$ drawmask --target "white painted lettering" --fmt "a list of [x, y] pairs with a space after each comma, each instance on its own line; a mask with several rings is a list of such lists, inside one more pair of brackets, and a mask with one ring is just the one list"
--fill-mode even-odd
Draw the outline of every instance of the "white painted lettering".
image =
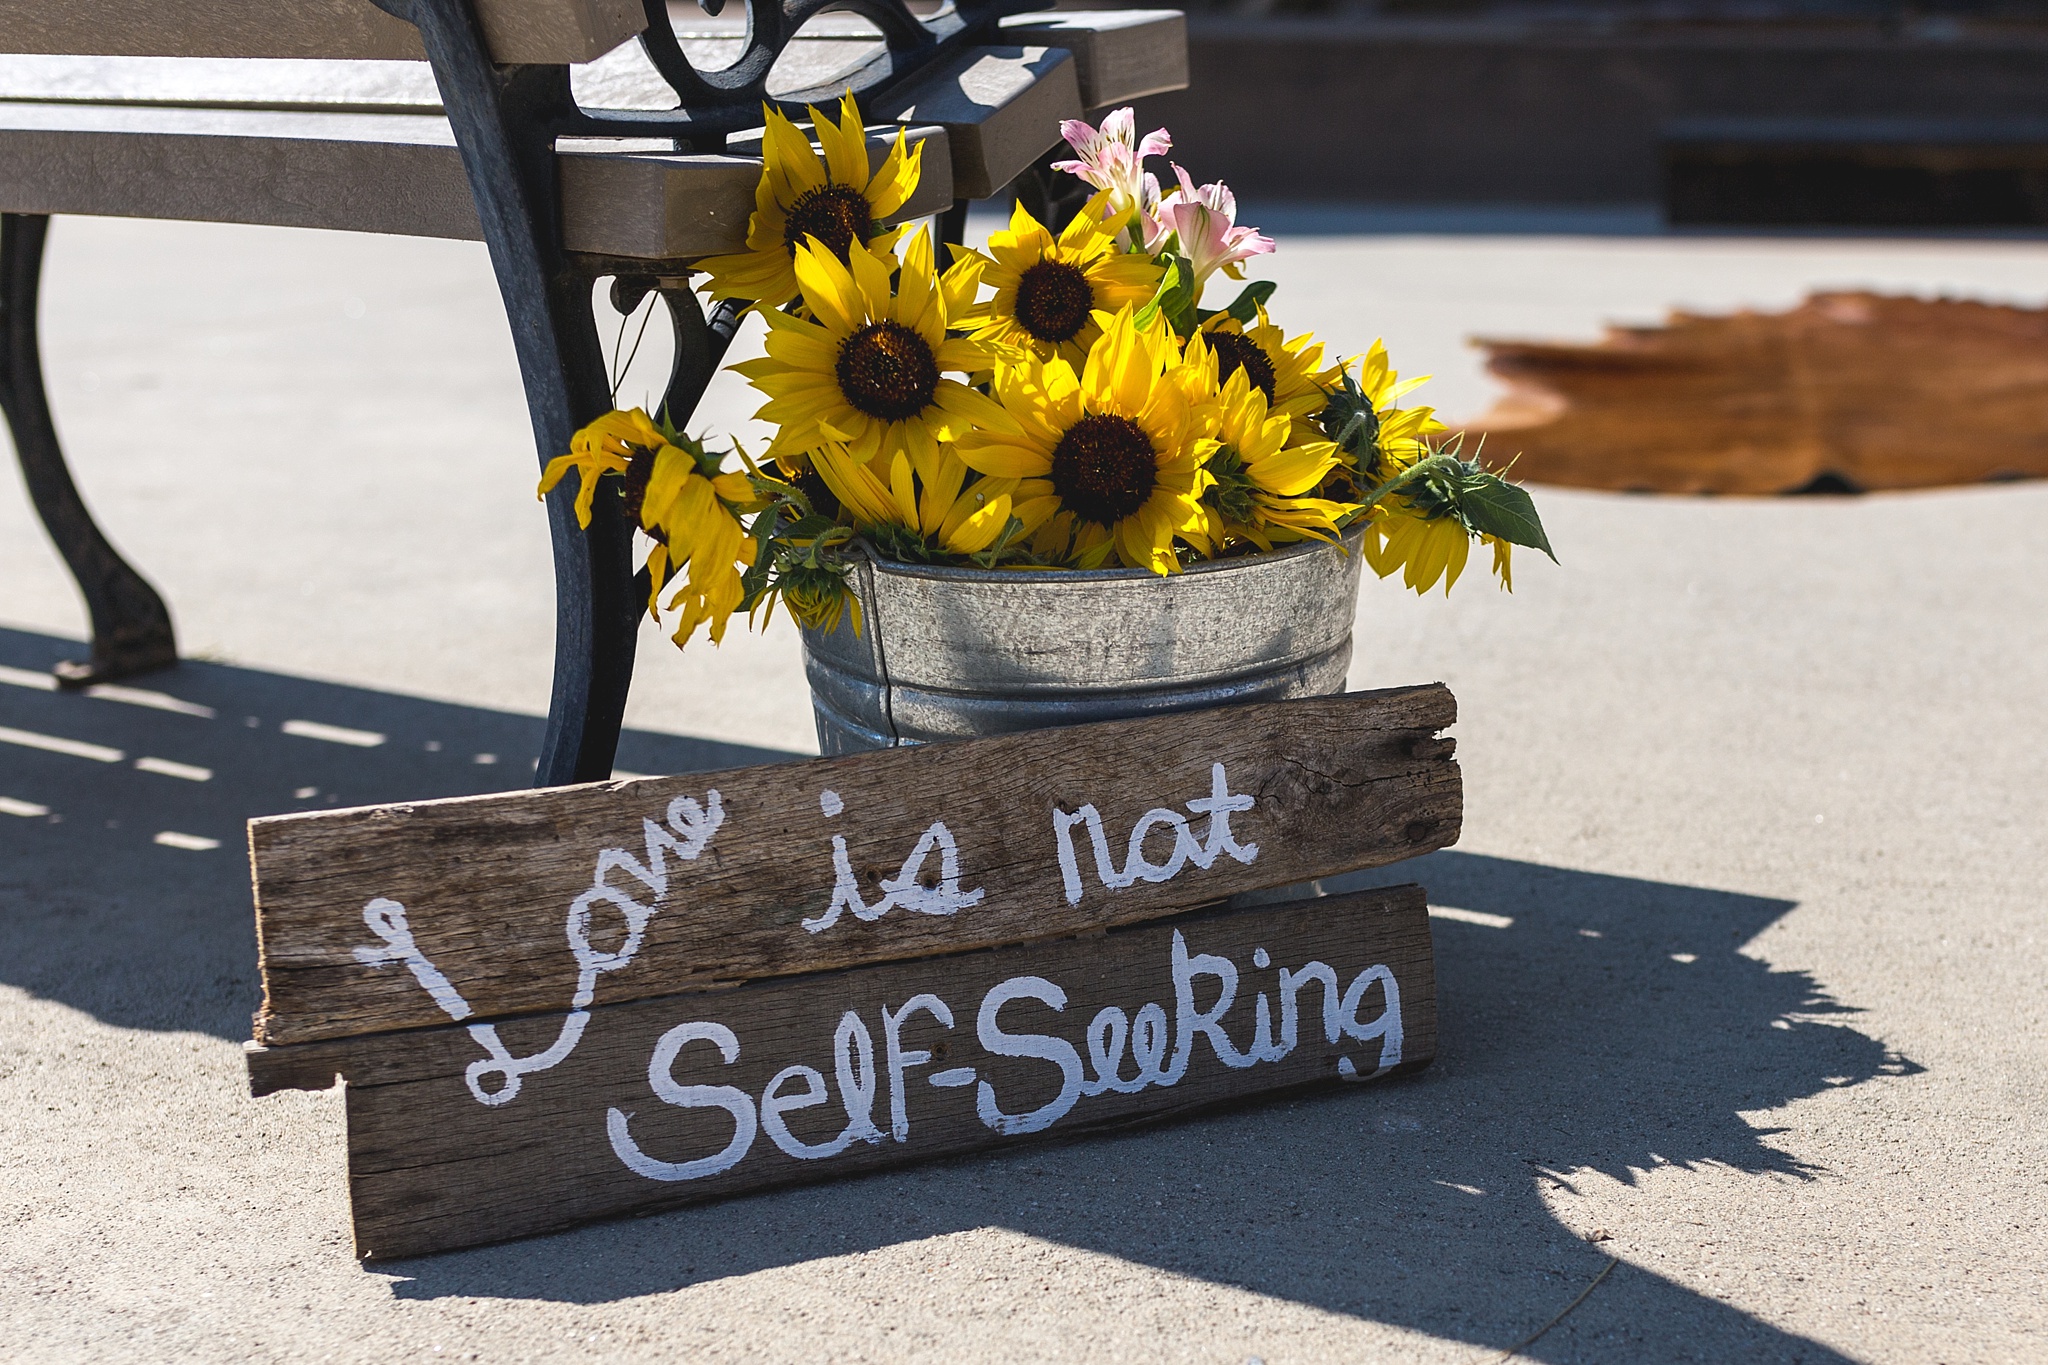
[[[1382, 1039], [1379, 1063], [1370, 1076], [1382, 1075], [1399, 1065], [1402, 1058], [1404, 1034], [1400, 1008], [1399, 987], [1391, 970], [1383, 964], [1366, 968], [1347, 988], [1341, 1006], [1340, 1026], [1346, 1035], [1361, 1042]], [[1384, 1005], [1381, 1013], [1369, 1022], [1360, 1022], [1357, 1013], [1367, 991], [1375, 983], [1382, 987]]]
[[1335, 1044], [1340, 1036], [1340, 989], [1334, 969], [1321, 961], [1312, 961], [1297, 970], [1282, 969], [1279, 976], [1281, 1003], [1280, 1046], [1289, 1053], [1298, 1043], [1299, 1014], [1298, 991], [1308, 982], [1320, 982], [1324, 988], [1323, 1001], [1324, 1032], [1329, 1043]]
[[[1097, 881], [1106, 889], [1120, 890], [1141, 882], [1168, 882], [1189, 865], [1206, 871], [1224, 854], [1247, 866], [1258, 857], [1258, 844], [1240, 845], [1230, 827], [1231, 814], [1254, 808], [1255, 797], [1230, 792], [1223, 763], [1214, 763], [1210, 795], [1186, 802], [1190, 813], [1209, 816], [1205, 839], [1198, 841], [1185, 817], [1167, 808], [1149, 809], [1134, 825], [1126, 843], [1124, 866], [1118, 869], [1099, 810], [1091, 802], [1070, 813], [1054, 808], [1053, 821], [1057, 857], [1068, 904], [1077, 904], [1085, 892], [1085, 883], [1073, 842], [1073, 827], [1086, 825], [1093, 851]], [[1145, 856], [1144, 845], [1155, 829], [1172, 830], [1173, 846], [1164, 863], [1153, 863]]]
[[898, 1143], [907, 1141], [910, 1132], [905, 1093], [905, 1072], [908, 1067], [928, 1065], [934, 1058], [928, 1049], [907, 1050], [902, 1047], [902, 1023], [914, 1013], [921, 1010], [929, 1013], [945, 1028], [950, 1029], [955, 1025], [952, 1012], [943, 999], [933, 993], [920, 993], [892, 1012], [884, 1005], [882, 1012], [891, 1115], [891, 1134]]
[[381, 897], [370, 900], [364, 907], [363, 918], [366, 924], [384, 943], [383, 947], [358, 947], [353, 950], [354, 959], [365, 965], [378, 966], [401, 961], [409, 968], [418, 983], [452, 1020], [459, 1022], [472, 1014], [471, 1007], [451, 983], [418, 949], [407, 921], [405, 907], [399, 902]]
[[[515, 1058], [491, 1024], [469, 1025], [469, 1034], [488, 1055], [466, 1067], [465, 1081], [475, 1100], [488, 1106], [500, 1106], [518, 1096], [525, 1075], [557, 1066], [573, 1052], [583, 1033], [599, 975], [627, 967], [639, 950], [655, 909], [605, 881], [611, 871], [623, 871], [646, 887], [658, 903], [668, 890], [667, 854], [672, 851], [680, 861], [694, 861], [725, 820], [720, 792], [709, 790], [704, 805], [685, 795], [674, 798], [664, 814], [673, 834], [643, 816], [644, 863], [622, 848], [600, 849], [591, 884], [569, 907], [565, 930], [578, 969], [577, 985], [558, 1036], [544, 1051]], [[385, 942], [382, 948], [358, 947], [353, 955], [366, 966], [405, 961], [420, 984], [451, 1019], [460, 1023], [474, 1011], [457, 989], [415, 946], [401, 903], [379, 897], [365, 905], [364, 923]], [[593, 911], [598, 904], [610, 904], [624, 920], [618, 947], [606, 953], [591, 942]], [[486, 1082], [492, 1077], [503, 1078], [495, 1089]]]
[[1035, 1058], [1055, 1063], [1061, 1071], [1062, 1083], [1058, 1096], [1038, 1108], [1016, 1116], [1000, 1110], [992, 1084], [982, 1080], [977, 1091], [977, 1111], [983, 1123], [1002, 1135], [1019, 1135], [1045, 1130], [1071, 1110], [1081, 1095], [1084, 1073], [1080, 1055], [1070, 1042], [1053, 1035], [1004, 1033], [997, 1018], [1002, 1005], [1017, 999], [1035, 999], [1057, 1012], [1065, 1009], [1066, 994], [1059, 986], [1039, 976], [1013, 977], [991, 988], [981, 1003], [977, 1021], [977, 1036], [982, 1047], [992, 1055]]
[[[833, 926], [847, 910], [864, 923], [878, 920], [895, 908], [931, 915], [948, 916], [980, 903], [986, 893], [981, 889], [963, 891], [956, 841], [943, 821], [935, 821], [924, 833], [895, 876], [881, 880], [882, 899], [872, 905], [862, 897], [843, 834], [832, 836], [835, 882], [832, 900], [825, 914], [801, 921], [807, 931], [815, 934]], [[941, 866], [932, 886], [925, 886], [924, 862], [936, 850]]]
[[725, 1148], [710, 1156], [682, 1162], [667, 1162], [648, 1156], [629, 1134], [632, 1114], [612, 1107], [607, 1114], [607, 1131], [614, 1153], [631, 1170], [649, 1179], [672, 1182], [700, 1179], [731, 1169], [746, 1156], [757, 1134], [756, 1110], [749, 1094], [733, 1086], [681, 1085], [675, 1080], [672, 1069], [683, 1047], [694, 1040], [715, 1043], [726, 1065], [738, 1061], [739, 1041], [728, 1027], [714, 1022], [698, 1021], [678, 1025], [664, 1033], [654, 1049], [648, 1067], [648, 1082], [658, 1098], [678, 1108], [723, 1108], [733, 1116], [735, 1132]]
[[[1235, 999], [1238, 971], [1230, 959], [1212, 954], [1189, 955], [1184, 935], [1176, 928], [1172, 942], [1172, 970], [1175, 993], [1176, 1049], [1163, 1079], [1167, 1086], [1178, 1082], [1191, 1064], [1196, 1035], [1206, 1035], [1217, 1058], [1232, 1069], [1251, 1066], [1255, 1059], [1238, 1051], [1224, 1032], [1220, 1021]], [[1220, 983], [1217, 998], [1207, 1010], [1195, 1010], [1193, 982], [1197, 976], [1214, 976]]]
[[846, 1011], [841, 1017], [834, 1036], [835, 1075], [847, 1117], [847, 1126], [838, 1140], [849, 1147], [854, 1140], [878, 1144], [884, 1136], [871, 1120], [880, 1078], [876, 1067], [872, 1036], [856, 1011]]
[[1082, 1095], [1092, 1097], [1106, 1092], [1135, 1093], [1147, 1084], [1142, 1076], [1131, 1082], [1123, 1081], [1119, 1075], [1130, 1032], [1130, 1021], [1124, 1010], [1114, 1005], [1102, 1008], [1090, 1023], [1086, 1037], [1089, 1059], [1095, 1074], [1082, 1085]]
[[1166, 1077], [1166, 1066], [1171, 1034], [1167, 1013], [1158, 1002], [1147, 1002], [1134, 1017], [1132, 1028], [1131, 1051], [1139, 1070], [1133, 1085], [1170, 1085], [1174, 1082]]
[[[759, 1109], [761, 1127], [780, 1150], [796, 1159], [813, 1160], [839, 1155], [851, 1144], [846, 1134], [822, 1144], [809, 1144], [798, 1139], [790, 1132], [782, 1115], [789, 1111], [813, 1107], [826, 1102], [827, 1093], [823, 1074], [808, 1065], [793, 1065], [780, 1070], [763, 1089]], [[786, 1082], [801, 1078], [806, 1088], [801, 1094], [783, 1095], [782, 1088]]]

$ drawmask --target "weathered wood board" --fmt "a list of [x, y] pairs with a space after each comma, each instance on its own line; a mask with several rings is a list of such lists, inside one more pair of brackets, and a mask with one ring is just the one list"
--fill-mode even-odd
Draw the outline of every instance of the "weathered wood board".
[[1234, 894], [1392, 862], [1456, 842], [1463, 788], [1444, 729], [1456, 719], [1452, 694], [1434, 685], [1246, 706], [767, 767], [254, 820], [250, 828], [265, 999], [250, 1067], [258, 1089], [332, 1082], [333, 1058], [284, 1045], [618, 1003], [691, 989], [1064, 936], [1159, 917]]
[[[448, 1026], [353, 1044], [366, 1051], [346, 1090], [352, 1207], [358, 1256], [398, 1257], [511, 1238], [605, 1217], [1149, 1120], [1277, 1089], [1424, 1067], [1436, 1053], [1435, 989], [1426, 903], [1413, 886], [1175, 920], [1098, 935], [668, 996], [592, 1009], [560, 1065], [510, 1086], [469, 1029]], [[572, 1016], [557, 1014], [498, 1024], [514, 1053], [545, 1048]]]

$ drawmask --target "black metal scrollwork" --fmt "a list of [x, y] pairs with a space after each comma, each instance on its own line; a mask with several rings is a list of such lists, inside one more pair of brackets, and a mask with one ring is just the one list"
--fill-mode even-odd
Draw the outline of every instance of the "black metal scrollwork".
[[[853, 13], [873, 23], [882, 35], [885, 51], [858, 75], [854, 93], [865, 104], [906, 84], [955, 49], [990, 40], [1003, 16], [1045, 8], [1046, 0], [956, 0], [922, 19], [902, 0], [748, 0], [745, 46], [735, 62], [716, 70], [700, 71], [683, 51], [664, 0], [643, 0], [649, 25], [641, 36], [642, 49], [682, 103], [678, 112], [585, 111], [585, 118], [609, 131], [646, 135], [660, 129], [703, 150], [729, 133], [758, 125], [761, 103], [777, 103], [796, 114], [804, 103], [837, 96], [834, 90], [784, 92], [781, 99], [771, 99], [766, 84], [776, 61], [808, 20], [827, 11]], [[703, 9], [716, 16], [725, 0], [699, 0]]]

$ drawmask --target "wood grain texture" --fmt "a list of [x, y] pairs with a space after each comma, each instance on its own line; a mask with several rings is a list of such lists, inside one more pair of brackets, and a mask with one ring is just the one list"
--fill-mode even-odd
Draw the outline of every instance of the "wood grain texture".
[[[362, 0], [151, 0], [0, 0], [0, 48], [9, 53], [239, 58], [420, 59], [424, 56], [415, 28]], [[478, 0], [477, 11], [491, 53], [499, 62], [549, 64], [591, 61], [640, 32], [645, 25], [644, 9], [630, 0]]]
[[[597, 1008], [574, 1054], [499, 1106], [477, 1103], [462, 1074], [482, 1054], [463, 1028], [442, 1028], [353, 1044], [377, 1059], [351, 1071], [346, 1093], [352, 1214], [359, 1257], [394, 1258], [528, 1235], [602, 1217], [651, 1210], [1044, 1138], [1073, 1137], [1281, 1089], [1421, 1068], [1436, 1054], [1435, 988], [1428, 916], [1420, 887], [1400, 887], [1044, 943]], [[560, 1026], [557, 1017], [523, 1021], [536, 1041]], [[1133, 1023], [1150, 1005], [1162, 1023], [1156, 1033]], [[818, 1097], [806, 1106], [764, 1105], [767, 1092], [782, 1100]], [[1129, 1093], [1099, 1089], [1104, 1074], [1116, 1076]], [[1142, 1030], [1152, 1079], [1133, 1046]], [[731, 1087], [721, 1095], [673, 1087]]]
[[[574, 906], [584, 904], [589, 952], [621, 948], [636, 895], [645, 930], [630, 960], [591, 979], [599, 1005], [704, 986], [986, 947], [1143, 921], [1234, 894], [1392, 862], [1456, 842], [1462, 819], [1462, 779], [1442, 730], [1455, 722], [1455, 700], [1441, 684], [1236, 707], [724, 772], [265, 818], [249, 824], [265, 995], [257, 1041], [274, 1046], [448, 1022], [410, 969], [393, 961], [366, 967], [355, 951], [383, 947], [364, 919], [373, 897], [402, 904], [415, 946], [481, 1020], [566, 1009], [584, 981], [569, 931]], [[1230, 790], [1252, 803], [1226, 820], [1250, 861], [1223, 852], [1161, 880], [1106, 887], [1086, 823], [1071, 826], [1078, 899], [1070, 904], [1055, 818], [1091, 805], [1100, 815], [1112, 874], [1130, 869], [1127, 838], [1149, 811], [1178, 811], [1193, 839], [1214, 838], [1215, 824], [1187, 804], [1208, 799], [1219, 763]], [[835, 894], [834, 836], [844, 837], [848, 871], [869, 903], [882, 902], [884, 879], [937, 883], [938, 850], [911, 866], [910, 854], [938, 820], [957, 844], [959, 889], [982, 895], [950, 915], [899, 908], [869, 923], [848, 912], [816, 932], [803, 925], [829, 917]], [[717, 790], [724, 819], [692, 862], [666, 852], [665, 894], [657, 898], [608, 849], [650, 864], [647, 830]], [[1143, 846], [1142, 867], [1169, 865], [1176, 836], [1162, 813]], [[844, 812], [825, 814], [835, 792]]]
[[1500, 458], [1516, 455], [1515, 474], [1532, 482], [1611, 490], [1763, 495], [1816, 486], [1872, 490], [1944, 486], [2019, 476], [2048, 477], [2048, 310], [1858, 293], [1818, 293], [1790, 312], [1703, 316], [1678, 313], [1664, 327], [1614, 328], [1596, 345], [1574, 345], [1484, 340], [1490, 370], [1508, 382], [1509, 393], [1473, 426]]

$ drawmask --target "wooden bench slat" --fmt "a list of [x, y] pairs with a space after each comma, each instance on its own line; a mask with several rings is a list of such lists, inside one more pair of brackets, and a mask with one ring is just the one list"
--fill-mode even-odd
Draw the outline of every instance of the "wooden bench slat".
[[1142, 97], [1186, 88], [1189, 82], [1185, 18], [1179, 10], [1132, 10], [1124, 11], [1071, 11], [1010, 16], [1000, 23], [1004, 37], [1021, 43], [1068, 49], [1074, 55], [1082, 100], [1091, 111], [1122, 104]]
[[[0, 0], [0, 48], [11, 53], [169, 57], [376, 59], [421, 59], [424, 55], [415, 29], [365, 0], [55, 0]], [[644, 10], [633, 0], [478, 0], [479, 15], [491, 53], [499, 62], [549, 64], [591, 61], [637, 35], [645, 26]]]
[[1020, 47], [977, 47], [964, 51], [911, 89], [879, 104], [872, 115], [894, 121], [937, 124], [947, 129], [951, 142], [955, 191], [966, 199], [984, 199], [993, 196], [1059, 140], [1059, 124], [1084, 114], [1075, 60], [1066, 48]]
[[[197, 220], [479, 240], [480, 228], [451, 129], [440, 115], [0, 102], [0, 211]], [[676, 261], [741, 249], [761, 167], [757, 159], [734, 155], [686, 155], [578, 150], [562, 153], [565, 243], [570, 251], [608, 257]], [[911, 135], [931, 141], [924, 181], [902, 217], [935, 213], [952, 202], [945, 132], [923, 127]], [[878, 156], [887, 143], [879, 132], [871, 144]]]
[[[418, 61], [0, 54], [0, 208], [12, 211], [207, 220], [473, 239], [480, 233], [430, 68]], [[945, 154], [927, 150], [925, 182], [909, 216], [935, 211], [953, 196], [988, 198], [1055, 142], [1058, 123], [1097, 105], [1185, 84], [1185, 39], [1176, 11], [1134, 11], [1015, 17], [1006, 24], [1016, 36], [1055, 38], [1060, 44], [966, 50], [875, 111], [880, 117], [943, 128]], [[571, 251], [634, 259], [680, 260], [741, 247], [759, 141], [740, 137], [725, 156], [675, 156], [579, 148], [564, 158], [565, 230]], [[770, 86], [780, 96], [828, 97], [888, 55], [872, 25], [854, 15], [827, 15], [813, 21], [778, 61]], [[676, 97], [634, 45], [571, 68], [578, 99], [591, 108], [671, 109]], [[738, 56], [744, 26], [708, 20], [679, 28], [685, 52], [708, 69]], [[1, 23], [20, 0], [0, 0]]]
[[334, 229], [478, 240], [480, 225], [450, 128], [440, 115], [374, 114], [51, 104], [0, 103], [0, 211], [158, 218]]
[[37, 55], [0, 55], [0, 100], [10, 101], [338, 110], [439, 114], [442, 105], [430, 66], [421, 61], [352, 61]]
[[[271, 108], [341, 108], [390, 112], [440, 112], [440, 96], [430, 66], [418, 61], [347, 61], [32, 55], [0, 55], [0, 100], [54, 101]], [[571, 68], [572, 87], [580, 103], [589, 108], [658, 110], [676, 108], [677, 96], [634, 46]], [[798, 90], [843, 84], [885, 49], [877, 35], [837, 35], [796, 40], [785, 50], [770, 78], [770, 91], [779, 97]], [[683, 50], [702, 68], [728, 65], [743, 47], [737, 37], [685, 36]]]
[[[0, 53], [0, 99], [227, 105], [276, 108], [345, 106], [370, 111], [432, 112], [440, 108], [435, 78], [424, 61], [93, 55], [70, 53]], [[1185, 22], [1179, 11], [1136, 10], [1019, 15], [1003, 20], [1004, 37], [1029, 46], [1062, 48], [1073, 52], [1082, 103], [1091, 110], [1187, 85]], [[770, 78], [770, 91], [779, 97], [848, 80], [885, 51], [879, 32], [857, 16], [833, 14], [815, 19], [785, 51]], [[673, 108], [676, 96], [631, 44], [582, 62], [571, 73], [579, 101], [592, 108]], [[707, 21], [677, 26], [682, 49], [701, 70], [722, 67], [740, 55], [745, 26]], [[1, 23], [12, 0], [0, 0]]]

